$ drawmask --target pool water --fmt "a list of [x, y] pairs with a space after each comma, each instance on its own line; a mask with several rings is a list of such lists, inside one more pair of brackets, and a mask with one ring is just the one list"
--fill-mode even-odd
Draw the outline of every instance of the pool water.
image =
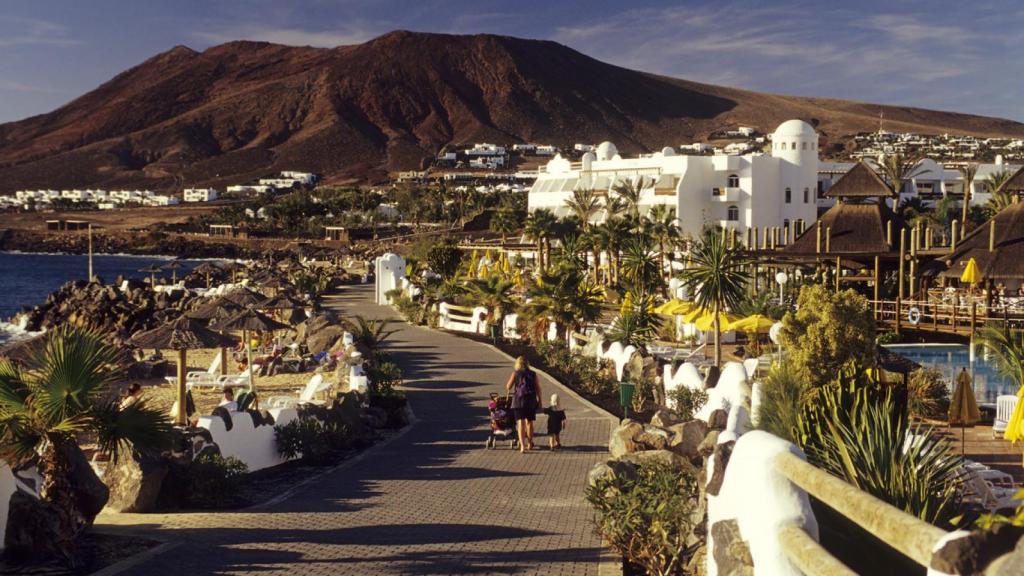
[[922, 365], [939, 369], [946, 378], [951, 390], [956, 376], [962, 367], [967, 367], [972, 374], [975, 394], [978, 402], [994, 404], [998, 395], [1005, 394], [1016, 394], [1017, 390], [1013, 384], [997, 372], [995, 361], [980, 347], [976, 347], [975, 362], [971, 363], [969, 357], [969, 349], [968, 345], [929, 344], [925, 345], [887, 345], [890, 350]]

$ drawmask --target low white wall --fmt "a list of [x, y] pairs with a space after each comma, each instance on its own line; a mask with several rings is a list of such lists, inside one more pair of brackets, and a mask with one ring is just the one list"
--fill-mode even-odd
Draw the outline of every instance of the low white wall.
[[439, 315], [438, 320], [440, 328], [449, 330], [482, 334], [486, 334], [486, 321], [488, 314], [487, 308], [476, 306], [468, 316], [464, 312], [452, 310], [452, 306], [445, 302], [439, 304]]
[[228, 431], [221, 416], [204, 416], [199, 419], [199, 427], [207, 429], [211, 434], [213, 442], [217, 444], [222, 455], [226, 457], [234, 457], [246, 463], [250, 472], [284, 463], [286, 460], [278, 454], [275, 442], [274, 426], [286, 424], [299, 416], [295, 408], [279, 408], [269, 410], [275, 421], [275, 425], [266, 425], [254, 427], [252, 417], [246, 412], [232, 412], [232, 429]]
[[0, 460], [0, 551], [4, 546], [5, 537], [11, 497], [17, 490], [18, 484], [10, 467], [4, 462]]

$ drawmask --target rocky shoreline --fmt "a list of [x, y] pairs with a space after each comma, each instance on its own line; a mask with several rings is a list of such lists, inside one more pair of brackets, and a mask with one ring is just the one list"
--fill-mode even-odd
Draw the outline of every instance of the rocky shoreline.
[[[265, 256], [267, 248], [263, 246], [226, 242], [208, 242], [198, 238], [191, 238], [159, 232], [110, 234], [99, 232], [93, 234], [93, 252], [97, 254], [113, 254], [171, 256], [183, 258], [206, 258], [249, 259]], [[36, 231], [7, 229], [0, 231], [0, 251], [39, 253], [88, 254], [88, 238], [84, 233], [50, 234]]]

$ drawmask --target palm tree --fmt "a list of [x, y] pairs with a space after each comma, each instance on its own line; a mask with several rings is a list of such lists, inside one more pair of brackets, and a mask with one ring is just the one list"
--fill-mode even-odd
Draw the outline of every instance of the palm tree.
[[626, 239], [630, 237], [632, 231], [630, 225], [624, 218], [618, 217], [612, 217], [599, 227], [598, 230], [602, 242], [609, 254], [610, 274], [609, 283], [616, 283], [620, 280], [621, 257], [622, 246]]
[[490, 221], [490, 229], [495, 232], [501, 235], [502, 242], [504, 243], [507, 235], [514, 233], [519, 227], [519, 222], [515, 214], [511, 209], [505, 208], [501, 208], [494, 212]]
[[626, 213], [636, 221], [639, 221], [639, 204], [642, 191], [650, 186], [650, 182], [646, 178], [641, 176], [635, 180], [631, 178], [624, 178], [620, 180], [613, 186], [612, 191], [625, 203], [626, 209]]
[[1013, 332], [1007, 328], [992, 326], [987, 326], [980, 331], [978, 335], [979, 344], [993, 353], [996, 361], [996, 367], [1000, 374], [1009, 379], [1018, 389], [1024, 385], [1024, 332]]
[[920, 159], [905, 156], [902, 154], [897, 153], [883, 157], [878, 165], [881, 175], [885, 178], [896, 193], [899, 194], [903, 182], [910, 180], [921, 174]]
[[556, 270], [542, 273], [528, 290], [529, 299], [522, 307], [524, 315], [531, 319], [537, 328], [535, 332], [541, 333], [546, 330], [546, 322], [554, 321], [560, 335], [565, 335], [570, 328], [574, 329], [594, 321], [600, 316], [602, 303], [605, 298], [604, 290], [595, 283], [587, 279], [580, 270], [573, 268], [563, 268]]
[[674, 247], [681, 236], [674, 208], [664, 204], [655, 204], [646, 216], [649, 223], [649, 231], [658, 243], [662, 261], [660, 265], [666, 276], [664, 286], [667, 291], [667, 275], [671, 275], [672, 251], [667, 251], [666, 247]]
[[720, 316], [726, 309], [736, 307], [743, 301], [747, 282], [746, 267], [749, 263], [741, 251], [735, 248], [730, 249], [725, 236], [714, 229], [707, 229], [703, 236], [691, 249], [689, 266], [681, 272], [680, 277], [684, 284], [695, 297], [695, 301], [702, 311], [706, 312], [710, 311], [714, 316], [715, 360], [716, 367], [721, 365], [721, 335]]
[[990, 174], [983, 184], [986, 191], [990, 196], [987, 206], [993, 214], [997, 213], [1013, 204], [1016, 199], [1016, 195], [1002, 190], [1003, 186], [1012, 176], [1010, 172], [1006, 171], [1001, 171]]
[[[76, 545], [79, 538], [106, 502], [99, 502], [95, 510], [87, 510], [71, 482], [72, 459], [76, 451], [83, 460], [78, 444], [79, 437], [92, 436], [101, 450], [117, 460], [128, 447], [139, 453], [153, 453], [170, 446], [171, 425], [166, 415], [139, 402], [120, 409], [108, 393], [109, 389], [122, 375], [118, 370], [119, 353], [101, 334], [76, 327], [64, 327], [51, 333], [33, 351], [30, 362], [24, 367], [0, 358], [0, 458], [13, 467], [38, 457], [38, 470], [42, 476], [41, 500], [56, 511], [58, 533], [53, 535], [55, 545], [69, 565], [76, 565]], [[87, 465], [80, 473], [93, 474]]]
[[652, 294], [662, 283], [662, 277], [659, 257], [655, 253], [651, 244], [650, 236], [645, 235], [638, 235], [625, 240], [623, 244], [622, 269], [622, 276], [633, 289], [644, 294]]
[[555, 229], [557, 223], [557, 219], [552, 211], [546, 209], [537, 209], [530, 213], [525, 222], [525, 232], [528, 238], [532, 239], [536, 243], [537, 259], [540, 270], [545, 270], [548, 260], [549, 240]]
[[492, 274], [486, 278], [480, 279], [472, 279], [468, 282], [466, 287], [470, 297], [480, 305], [488, 308], [490, 316], [489, 323], [498, 324], [507, 312], [515, 308], [516, 302], [511, 293], [515, 283], [505, 279], [500, 274]]
[[598, 277], [598, 269], [600, 261], [600, 253], [591, 235], [594, 227], [591, 221], [602, 209], [601, 202], [594, 190], [590, 188], [573, 189], [573, 197], [566, 201], [566, 205], [581, 222], [587, 243], [593, 248], [592, 255], [594, 264], [593, 269], [593, 276], [596, 281]]
[[977, 173], [978, 168], [978, 164], [968, 164], [960, 169], [964, 180], [963, 191], [962, 216], [961, 220], [960, 235], [961, 240], [966, 236], [968, 229], [968, 217], [972, 183]]
[[606, 195], [605, 202], [603, 207], [606, 215], [606, 221], [614, 217], [619, 217], [624, 215], [627, 209], [626, 203], [621, 197], [617, 196]]

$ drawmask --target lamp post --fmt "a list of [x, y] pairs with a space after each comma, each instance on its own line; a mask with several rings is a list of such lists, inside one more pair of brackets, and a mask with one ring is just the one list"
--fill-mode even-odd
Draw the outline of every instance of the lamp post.
[[779, 285], [780, 294], [779, 301], [780, 306], [784, 305], [784, 295], [783, 291], [784, 287], [788, 280], [788, 275], [784, 272], [779, 271], [774, 278]]

